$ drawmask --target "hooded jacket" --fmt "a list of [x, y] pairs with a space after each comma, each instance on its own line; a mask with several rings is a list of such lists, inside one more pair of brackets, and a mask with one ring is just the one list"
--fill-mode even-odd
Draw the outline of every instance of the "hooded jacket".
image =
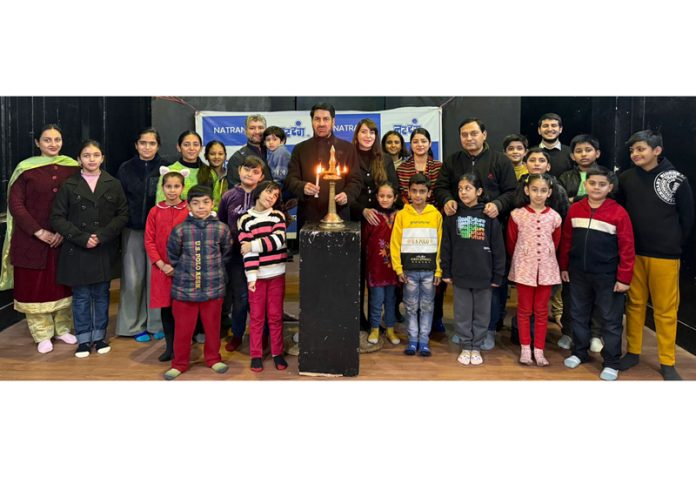
[[500, 222], [487, 216], [483, 213], [484, 205], [479, 203], [473, 207], [468, 207], [459, 201], [456, 214], [445, 218], [443, 228], [441, 258], [442, 278], [451, 278], [456, 286], [462, 288], [484, 289], [494, 284], [498, 285], [502, 283], [505, 271], [505, 249]]
[[679, 259], [685, 242], [694, 224], [694, 199], [688, 179], [685, 175], [677, 171], [666, 158], [662, 158], [654, 169], [646, 172], [641, 167], [634, 167], [622, 173], [619, 178], [619, 192], [617, 196], [618, 202], [625, 207], [631, 219], [634, 233], [636, 254], [656, 258]]

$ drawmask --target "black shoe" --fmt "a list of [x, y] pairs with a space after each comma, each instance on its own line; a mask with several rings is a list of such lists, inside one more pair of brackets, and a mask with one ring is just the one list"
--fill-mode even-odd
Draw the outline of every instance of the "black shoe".
[[88, 357], [90, 353], [91, 345], [90, 343], [82, 343], [78, 345], [78, 346], [75, 353], [74, 352], [75, 357], [79, 358], [83, 358]]
[[173, 356], [173, 354], [171, 351], [167, 350], [164, 351], [158, 358], [159, 361], [162, 362], [171, 361]]
[[261, 358], [252, 358], [251, 361], [250, 367], [251, 371], [255, 372], [259, 372], [263, 371], [263, 362]]
[[286, 361], [282, 355], [278, 355], [273, 357], [274, 364], [276, 369], [279, 370], [285, 370], [288, 366], [288, 365]]
[[661, 371], [660, 371], [662, 375], [664, 380], [682, 380], [681, 376], [679, 375], [674, 366], [661, 365]]
[[633, 367], [639, 363], [640, 355], [628, 352], [620, 359], [618, 370], [621, 371], [625, 371]]
[[98, 354], [105, 354], [110, 352], [111, 351], [111, 347], [103, 340], [99, 340], [94, 343], [95, 347], [96, 350]]

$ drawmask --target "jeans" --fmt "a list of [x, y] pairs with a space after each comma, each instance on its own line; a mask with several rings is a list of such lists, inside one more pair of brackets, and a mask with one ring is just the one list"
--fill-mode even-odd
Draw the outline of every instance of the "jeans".
[[382, 287], [370, 287], [368, 296], [369, 312], [369, 317], [371, 328], [377, 328], [380, 326], [383, 304], [384, 306], [384, 320], [387, 328], [394, 327], [396, 319], [396, 286], [386, 286]]
[[434, 284], [434, 271], [404, 271], [405, 276], [407, 277], [408, 283], [404, 284], [403, 293], [403, 300], [406, 310], [406, 315], [409, 343], [413, 342], [417, 342], [422, 345], [428, 344], [432, 323], [434, 304], [435, 289]]
[[93, 342], [105, 339], [108, 322], [109, 292], [110, 282], [108, 281], [93, 284], [73, 287], [73, 298], [72, 303], [75, 332], [79, 344]]

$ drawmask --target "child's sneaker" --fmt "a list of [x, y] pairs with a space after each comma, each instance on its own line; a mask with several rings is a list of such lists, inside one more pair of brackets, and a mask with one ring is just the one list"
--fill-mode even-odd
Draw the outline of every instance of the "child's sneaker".
[[225, 373], [228, 371], [229, 367], [228, 365], [222, 362], [217, 362], [212, 365], [211, 368], [214, 372], [221, 374]]
[[457, 359], [457, 361], [461, 364], [465, 366], [469, 365], [471, 361], [471, 350], [462, 350]]
[[547, 366], [549, 365], [549, 361], [545, 358], [543, 349], [534, 349], [534, 358], [536, 362], [536, 365], [540, 367]]
[[285, 370], [288, 366], [287, 362], [282, 355], [276, 355], [278, 356], [273, 356], [274, 365], [277, 370]]
[[602, 351], [603, 347], [603, 343], [600, 338], [596, 337], [593, 337], [590, 342], [589, 350], [592, 352], [598, 353]]
[[393, 327], [390, 327], [386, 329], [386, 336], [388, 340], [392, 345], [396, 345], [400, 344], [400, 339], [396, 336], [395, 331]]
[[603, 380], [608, 381], [614, 381], [618, 379], [618, 377], [619, 371], [615, 369], [607, 367], [605, 367], [600, 374], [600, 378]]
[[235, 336], [231, 336], [233, 337], [229, 338], [225, 346], [225, 350], [229, 352], [233, 352], [241, 346], [242, 342], [242, 338]]
[[250, 368], [252, 372], [262, 372], [263, 370], [263, 363], [262, 358], [252, 358], [251, 361]]
[[521, 352], [520, 356], [519, 361], [522, 364], [529, 365], [533, 364], [533, 361], [531, 355], [531, 349], [530, 345], [521, 345]]
[[94, 343], [94, 345], [97, 353], [100, 354], [105, 354], [110, 352], [111, 351], [111, 347], [103, 340], [99, 340]]
[[375, 344], [379, 343], [379, 327], [375, 328], [371, 328], [371, 330], [367, 339], [368, 343]]
[[161, 340], [165, 338], [165, 336], [164, 331], [158, 331], [152, 335], [152, 338], [155, 340]]
[[136, 342], [147, 342], [151, 341], [150, 335], [146, 330], [135, 335], [134, 338]]
[[567, 358], [563, 362], [565, 366], [571, 369], [574, 369], [578, 367], [581, 363], [581, 362], [580, 358], [575, 355], [572, 355]]
[[413, 342], [409, 342], [407, 346], [404, 351], [404, 354], [411, 356], [415, 355], [417, 350], [417, 343]]
[[481, 350], [489, 351], [495, 348], [495, 339], [496, 333], [493, 329], [493, 331], [489, 330], [488, 332], [487, 330], [486, 336], [482, 345], [481, 346]]
[[52, 351], [53, 349], [53, 345], [50, 339], [45, 339], [47, 340], [43, 340], [38, 343], [37, 348], [38, 352], [44, 354]]
[[72, 334], [68, 332], [65, 333], [56, 337], [58, 339], [62, 341], [67, 344], [77, 344], [77, 338]]
[[165, 380], [171, 380], [175, 379], [183, 373], [177, 369], [173, 368], [171, 368], [165, 372], [163, 376]]
[[557, 344], [559, 348], [567, 350], [570, 350], [572, 345], [572, 340], [570, 336], [566, 335], [562, 335], [560, 339], [558, 340]]
[[84, 358], [89, 356], [91, 347], [89, 343], [83, 343], [79, 344], [75, 353], [74, 352], [75, 357], [80, 358]]
[[479, 350], [472, 350], [471, 353], [471, 360], [470, 358], [471, 365], [479, 365], [483, 364], [483, 359], [481, 355]]
[[420, 344], [419, 347], [419, 352], [420, 356], [427, 357], [431, 357], [432, 353], [428, 345], [429, 344]]

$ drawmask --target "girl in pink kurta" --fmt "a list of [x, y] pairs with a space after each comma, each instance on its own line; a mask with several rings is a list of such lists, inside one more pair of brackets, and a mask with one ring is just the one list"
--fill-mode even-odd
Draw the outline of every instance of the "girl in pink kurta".
[[547, 174], [529, 174], [524, 189], [526, 204], [512, 211], [507, 228], [507, 249], [512, 258], [508, 279], [517, 284], [518, 300], [517, 315], [521, 348], [520, 362], [527, 365], [532, 364], [530, 317], [534, 313], [535, 320], [534, 359], [538, 366], [547, 366], [549, 363], [544, 356], [544, 347], [547, 329], [548, 309], [552, 286], [561, 283], [560, 274], [556, 253], [561, 237], [561, 216], [546, 204], [551, 194], [552, 178]]
[[145, 249], [151, 264], [150, 308], [161, 308], [161, 316], [166, 345], [164, 353], [158, 357], [159, 361], [168, 361], [172, 359], [173, 353], [174, 331], [174, 320], [171, 308], [171, 293], [172, 277], [174, 270], [169, 261], [167, 250], [167, 242], [174, 227], [184, 221], [188, 215], [187, 202], [180, 197], [184, 188], [185, 178], [190, 174], [187, 169], [180, 171], [170, 171], [167, 167], [162, 166], [159, 173], [163, 176], [162, 185], [165, 196], [165, 200], [158, 203], [149, 212], [146, 223], [144, 239]]

